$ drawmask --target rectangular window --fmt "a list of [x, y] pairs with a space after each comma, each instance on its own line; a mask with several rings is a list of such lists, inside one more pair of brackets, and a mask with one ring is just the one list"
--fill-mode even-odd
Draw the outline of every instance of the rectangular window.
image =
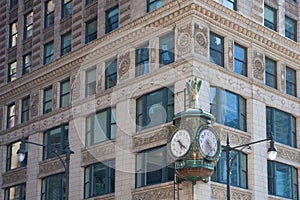
[[[63, 125], [49, 130], [44, 133], [44, 145], [53, 147], [54, 148], [65, 150], [68, 144], [68, 125]], [[52, 151], [44, 147], [43, 152], [43, 160], [45, 160], [50, 158], [57, 157], [57, 155], [60, 155], [65, 154], [61, 151]]]
[[290, 68], [286, 67], [286, 93], [288, 94], [296, 97], [297, 96], [296, 92], [297, 94], [296, 81], [296, 71]]
[[91, 115], [86, 118], [86, 146], [90, 146], [104, 141], [114, 139], [116, 136], [116, 112], [115, 108], [108, 108], [104, 110], [103, 110]]
[[247, 50], [246, 48], [241, 46], [237, 44], [234, 44], [234, 69], [235, 73], [237, 73], [241, 75], [247, 76]]
[[268, 192], [269, 194], [278, 196], [290, 199], [298, 199], [298, 170], [294, 167], [284, 164], [277, 162], [272, 161], [268, 161], [267, 163], [268, 167]]
[[32, 64], [32, 54], [30, 53], [28, 54], [27, 54], [23, 56], [23, 62], [22, 73], [23, 75], [29, 72]]
[[293, 39], [291, 40], [297, 41], [297, 21], [290, 18], [286, 16], [285, 17], [285, 36], [288, 38]]
[[210, 90], [210, 106], [211, 104], [210, 113], [212, 114], [216, 117], [216, 121], [221, 124], [244, 131], [246, 131], [246, 100], [242, 97], [237, 94], [231, 92], [220, 88], [215, 87], [211, 87]]
[[224, 67], [224, 38], [212, 32], [210, 32], [210, 62], [214, 63], [222, 67]]
[[26, 198], [26, 184], [24, 183], [22, 184], [21, 184], [7, 188], [5, 189], [5, 193], [4, 200], [25, 200]]
[[101, 163], [97, 163], [90, 165], [85, 168], [84, 189], [84, 197], [85, 199], [93, 197], [111, 193], [114, 193], [115, 189], [115, 161], [113, 160], [108, 160], [110, 161], [105, 161]]
[[60, 108], [62, 108], [69, 105], [70, 103], [70, 80], [68, 80], [70, 79], [66, 80], [60, 83]]
[[17, 66], [17, 62], [15, 61], [11, 63], [8, 65], [8, 81], [6, 82], [11, 82], [15, 80], [16, 80]]
[[174, 179], [174, 163], [169, 164], [168, 162], [167, 155], [167, 148], [166, 146], [163, 146], [159, 147], [144, 151], [137, 153], [136, 158], [136, 188], [137, 188], [149, 185], [157, 184], [169, 181], [173, 181]]
[[146, 94], [136, 100], [136, 122], [137, 126], [136, 128], [138, 131], [144, 129], [156, 126], [173, 120], [174, 110], [174, 99], [173, 88], [162, 88], [162, 89]]
[[266, 119], [267, 133], [267, 137], [269, 137], [271, 133], [273, 133], [275, 141], [292, 147], [296, 147], [296, 119], [290, 114], [274, 108], [268, 107], [266, 109]]
[[27, 164], [27, 143], [25, 143], [25, 151], [26, 153], [25, 158], [23, 162], [19, 162], [17, 156], [17, 151], [18, 151], [20, 147], [21, 141], [17, 141], [17, 142], [12, 143], [7, 146], [6, 166], [6, 171], [9, 171], [17, 168], [26, 166]]
[[44, 64], [46, 64], [52, 62], [54, 59], [54, 45], [53, 41], [50, 42], [44, 45]]
[[146, 74], [149, 72], [149, 44], [147, 44], [137, 49], [135, 55], [136, 55], [135, 60], [135, 75], [136, 77], [141, 75]]
[[69, 32], [61, 36], [61, 56], [62, 56], [70, 52], [71, 52], [72, 36], [71, 32]]
[[159, 61], [160, 67], [173, 63], [175, 60], [175, 55], [174, 57], [175, 49], [175, 42], [174, 44], [175, 39], [174, 36], [175, 38], [174, 32], [172, 32], [160, 38], [159, 45]]
[[111, 61], [106, 63], [105, 76], [105, 89], [108, 89], [112, 87], [116, 86], [117, 82], [117, 58]]
[[9, 128], [14, 127], [15, 123], [15, 103], [13, 103], [7, 106], [7, 128]]
[[106, 24], [105, 33], [108, 33], [118, 28], [118, 24], [119, 22], [118, 17], [119, 19], [119, 11], [118, 6], [115, 7], [105, 12], [106, 14]]
[[86, 23], [86, 29], [85, 42], [86, 44], [96, 39], [97, 37], [97, 19], [92, 19], [94, 20], [91, 20], [87, 22]]
[[33, 24], [33, 11], [30, 12], [24, 16], [24, 40], [25, 40], [32, 36]]
[[42, 183], [41, 200], [61, 200], [65, 199], [66, 180], [65, 173], [61, 173], [59, 174], [53, 175], [46, 177], [42, 179]]
[[73, 9], [72, 0], [62, 0], [62, 18], [64, 18], [64, 17], [72, 15]]
[[150, 12], [162, 6], [163, 2], [162, 4], [162, 0], [147, 0], [147, 12]]
[[30, 96], [26, 96], [28, 97], [24, 97], [22, 100], [21, 115], [21, 123], [25, 122], [29, 120], [30, 112]]
[[96, 94], [96, 67], [93, 68], [86, 71], [86, 90], [85, 88], [86, 93], [86, 97]]
[[236, 10], [235, 11], [237, 10], [236, 1], [237, 0], [222, 0], [222, 4], [226, 7], [232, 10]]
[[15, 8], [18, 4], [18, 0], [10, 0], [10, 9]]
[[85, 4], [87, 5], [95, 1], [96, 0], [86, 0], [86, 3]]
[[[231, 169], [230, 182], [232, 186], [240, 187], [243, 188], [247, 189], [248, 188], [247, 161], [247, 155], [244, 153], [240, 151], [235, 151], [235, 150], [230, 152], [231, 158], [236, 158], [231, 161]], [[226, 160], [226, 155], [225, 151], [222, 151], [220, 160], [215, 168], [214, 172], [211, 178], [211, 180], [217, 182], [226, 184], [227, 182]]]
[[54, 0], [49, 0], [45, 2], [45, 22], [44, 20], [45, 28], [46, 28], [54, 24], [54, 12], [55, 4]]
[[51, 112], [52, 112], [52, 106], [53, 108], [52, 100], [53, 102], [52, 95], [53, 97], [52, 90], [52, 86], [49, 87], [45, 89], [44, 90], [43, 106], [43, 114], [45, 114]]
[[18, 34], [17, 29], [17, 21], [12, 23], [9, 26], [9, 48], [16, 46], [17, 42], [17, 38]]
[[276, 62], [268, 58], [265, 58], [265, 84], [276, 89], [277, 89], [277, 71]]
[[277, 15], [276, 10], [266, 5], [264, 5], [264, 26], [269, 28], [275, 31], [277, 31]]

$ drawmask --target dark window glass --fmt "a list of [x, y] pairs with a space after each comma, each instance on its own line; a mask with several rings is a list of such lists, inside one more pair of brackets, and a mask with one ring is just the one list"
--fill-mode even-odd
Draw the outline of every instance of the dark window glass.
[[297, 21], [290, 18], [286, 16], [285, 17], [285, 36], [295, 41], [297, 41]]
[[276, 89], [277, 89], [277, 71], [276, 62], [268, 58], [266, 58], [265, 61], [265, 66], [266, 70], [265, 75], [265, 84]]
[[119, 20], [118, 22], [119, 15], [119, 11], [118, 6], [115, 7], [107, 11], [106, 12], [106, 24], [105, 33], [108, 33], [118, 28], [118, 26]]
[[17, 22], [13, 22], [13, 23], [9, 25], [9, 48], [12, 47], [16, 46], [17, 42], [17, 38], [18, 34], [17, 29]]
[[162, 4], [162, 0], [147, 0], [147, 12], [151, 12], [151, 11], [156, 9], [162, 6], [163, 2]]
[[215, 87], [211, 87], [210, 92], [210, 103], [211, 107], [210, 112], [216, 117], [216, 121], [221, 124], [244, 131], [246, 131], [246, 100], [242, 97], [236, 94], [220, 88]]
[[220, 66], [224, 67], [224, 38], [214, 33], [210, 32], [210, 62], [214, 63]]
[[50, 42], [44, 45], [44, 64], [46, 64], [52, 62], [54, 59], [54, 45], [53, 41]]
[[141, 75], [146, 74], [149, 72], [149, 44], [146, 45], [141, 47], [137, 49], [136, 50], [135, 69], [135, 75], [136, 77]]
[[71, 51], [72, 37], [71, 32], [69, 32], [61, 36], [61, 56], [62, 56], [70, 52]]
[[49, 87], [45, 89], [44, 90], [43, 106], [43, 114], [44, 114], [48, 113], [52, 111], [52, 99], [53, 101], [52, 97], [53, 99], [52, 94], [53, 96], [52, 91], [52, 86]]
[[46, 28], [54, 24], [54, 12], [55, 4], [54, 0], [48, 0], [50, 1], [45, 2], [45, 19], [44, 24], [45, 22], [45, 28]]
[[18, 4], [18, 0], [10, 0], [10, 9], [15, 8]]
[[291, 114], [275, 109], [276, 108], [267, 107], [266, 109], [267, 137], [269, 137], [271, 133], [273, 133], [275, 141], [289, 146], [296, 147], [296, 120]]
[[104, 141], [114, 139], [116, 136], [116, 113], [115, 108], [109, 108], [104, 110], [103, 110], [91, 115], [86, 118], [86, 146], [90, 146]]
[[63, 18], [67, 16], [72, 15], [73, 9], [72, 0], [62, 0], [62, 18]]
[[32, 54], [30, 53], [23, 56], [23, 64], [22, 73], [23, 75], [29, 72], [31, 67], [32, 61]]
[[89, 96], [96, 94], [96, 69], [95, 67], [86, 71], [86, 97]]
[[60, 83], [60, 108], [67, 106], [70, 104], [70, 80], [68, 80], [70, 79], [66, 80]]
[[66, 179], [65, 174], [65, 173], [61, 173], [61, 174], [52, 175], [44, 178], [42, 180], [42, 185], [41, 200], [65, 200]]
[[174, 32], [172, 32], [160, 38], [159, 47], [159, 61], [160, 67], [167, 65], [174, 62], [175, 60], [174, 54], [175, 52], [174, 36]]
[[234, 71], [239, 74], [246, 76], [247, 76], [247, 49], [237, 44], [234, 44]]
[[7, 128], [9, 128], [14, 127], [15, 123], [15, 103], [13, 103], [7, 106]]
[[277, 15], [276, 10], [266, 5], [264, 5], [264, 26], [265, 26], [275, 31], [277, 31]]
[[86, 44], [96, 39], [97, 37], [97, 19], [92, 19], [94, 20], [91, 20], [87, 22], [86, 23], [86, 35], [85, 42]]
[[102, 195], [112, 193], [114, 193], [115, 189], [115, 161], [113, 160], [109, 160], [111, 161], [106, 161], [99, 163], [92, 164], [85, 168], [84, 192], [84, 198], [88, 198]]
[[105, 76], [105, 89], [106, 89], [116, 86], [117, 82], [117, 59], [115, 59], [111, 61], [106, 63]]
[[8, 65], [8, 82], [10, 82], [16, 80], [17, 66], [17, 62], [15, 61], [13, 62]]
[[30, 37], [32, 36], [33, 22], [33, 13], [32, 11], [30, 12], [24, 16], [24, 40], [25, 40]]
[[172, 121], [174, 113], [174, 98], [172, 88], [165, 88], [146, 94], [136, 100], [136, 118], [137, 130], [140, 130], [162, 124], [168, 122]]
[[[230, 180], [231, 180], [231, 185], [247, 189], [248, 187], [247, 162], [247, 158], [246, 154], [245, 154], [240, 151], [232, 151], [231, 150], [230, 155], [233, 160], [232, 160]], [[227, 182], [227, 173], [226, 168], [227, 170], [226, 161], [226, 155], [225, 151], [222, 151], [220, 160], [219, 160], [217, 165], [211, 178], [211, 180], [217, 182], [226, 184]]]
[[284, 164], [272, 161], [268, 161], [268, 192], [269, 194], [296, 200], [298, 199], [298, 170], [295, 168], [291, 166]]
[[166, 146], [161, 146], [163, 147], [159, 147], [152, 149], [148, 150], [137, 153], [136, 158], [136, 186], [137, 188], [149, 185], [157, 184], [169, 181], [173, 181], [174, 179], [174, 163], [169, 164], [168, 162], [167, 155], [167, 150]]
[[[6, 167], [6, 171], [9, 171], [15, 169], [19, 167], [23, 167], [27, 165], [27, 153], [26, 153], [24, 161], [20, 162], [18, 160], [17, 155], [17, 151], [18, 151], [20, 147], [21, 141], [17, 141], [17, 142], [12, 143], [7, 146], [7, 150]], [[27, 152], [27, 143], [25, 143], [25, 152]]]
[[235, 10], [236, 12], [237, 9], [236, 4], [236, 0], [223, 0], [222, 3], [222, 4], [230, 9]]
[[296, 71], [292, 69], [287, 67], [286, 70], [286, 93], [293, 96], [297, 96], [296, 78]]
[[22, 184], [21, 184], [7, 188], [5, 189], [5, 193], [4, 200], [25, 200], [26, 198], [26, 184], [24, 183]]
[[30, 108], [30, 96], [28, 96], [22, 99], [21, 115], [21, 123], [25, 122], [29, 120]]

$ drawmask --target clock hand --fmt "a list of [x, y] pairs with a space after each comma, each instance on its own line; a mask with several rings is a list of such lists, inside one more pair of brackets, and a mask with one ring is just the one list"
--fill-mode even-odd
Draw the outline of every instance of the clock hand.
[[182, 144], [183, 143], [179, 140], [176, 141], [179, 143], [181, 149], [183, 147], [185, 150], [186, 148], [186, 146]]

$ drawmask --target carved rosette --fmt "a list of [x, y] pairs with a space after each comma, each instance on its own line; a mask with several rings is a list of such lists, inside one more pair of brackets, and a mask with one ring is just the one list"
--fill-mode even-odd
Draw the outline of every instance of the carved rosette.
[[20, 170], [6, 173], [3, 175], [3, 182], [2, 186], [8, 187], [9, 186], [18, 184], [24, 182], [26, 182], [26, 171], [27, 173], [26, 169], [24, 169]]
[[191, 39], [192, 37], [192, 25], [190, 24], [188, 24], [184, 27], [182, 27], [178, 28], [178, 33], [176, 43], [177, 51], [179, 56], [185, 55], [186, 54], [191, 53], [191, 49], [192, 43]]
[[31, 111], [31, 117], [34, 117], [38, 115], [38, 111], [39, 99], [39, 94], [37, 90], [36, 92], [34, 92], [31, 96], [31, 105], [30, 103]]
[[281, 90], [284, 91], [285, 91], [286, 87], [286, 79], [285, 81], [286, 77], [286, 65], [285, 64], [281, 64], [280, 68], [281, 72], [281, 79], [280, 77], [281, 83]]
[[234, 52], [233, 54], [234, 48], [234, 42], [233, 40], [229, 40], [228, 47], [228, 62], [229, 66], [228, 64], [229, 69], [233, 71], [234, 69], [233, 70], [234, 66], [233, 67], [234, 60], [233, 56]]
[[207, 57], [208, 55], [208, 32], [207, 28], [201, 27], [197, 24], [195, 24], [194, 32], [194, 36], [195, 52], [196, 53], [203, 56]]
[[264, 79], [264, 69], [263, 54], [258, 52], [254, 51], [253, 60], [254, 77], [255, 78], [261, 81], [265, 80]]
[[130, 54], [128, 51], [126, 54], [119, 56], [118, 63], [118, 70], [119, 78], [122, 79], [128, 78], [129, 74], [130, 60]]
[[79, 99], [80, 97], [80, 80], [79, 76], [75, 75], [74, 74], [71, 78], [71, 83], [70, 81], [71, 87], [72, 100], [73, 99]]
[[171, 187], [167, 187], [169, 188], [162, 188], [164, 189], [158, 188], [150, 190], [145, 190], [141, 192], [137, 193], [134, 193], [132, 197], [133, 200], [150, 200], [167, 199], [173, 199], [174, 195], [174, 189]]

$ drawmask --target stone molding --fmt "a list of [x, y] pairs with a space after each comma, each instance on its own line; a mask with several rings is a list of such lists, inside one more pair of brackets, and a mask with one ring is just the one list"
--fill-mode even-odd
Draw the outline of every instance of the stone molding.
[[227, 135], [229, 135], [229, 139], [231, 144], [242, 144], [249, 143], [251, 139], [251, 137], [250, 135], [246, 135], [244, 132], [240, 131], [237, 130], [229, 127], [227, 127], [223, 125], [215, 123], [215, 127], [220, 134], [220, 137], [221, 141], [226, 141]]
[[109, 141], [107, 141], [111, 143], [107, 144], [106, 144], [99, 146], [95, 145], [97, 146], [97, 148], [93, 147], [82, 150], [81, 165], [84, 166], [86, 166], [95, 163], [105, 160], [107, 160], [114, 157], [115, 151], [115, 143]]
[[150, 187], [144, 187], [141, 189], [137, 189], [132, 191], [132, 200], [158, 200], [169, 199], [173, 199], [174, 197], [174, 186], [170, 184], [164, 185], [166, 184], [160, 184], [154, 187], [148, 186]]
[[3, 174], [2, 188], [8, 187], [14, 185], [15, 185], [26, 182], [27, 174], [27, 169], [25, 168], [20, 168], [18, 169], [12, 170]]
[[277, 157], [280, 158], [287, 160], [288, 162], [291, 161], [297, 163], [298, 163], [298, 168], [300, 165], [300, 153], [298, 148], [297, 150], [299, 151], [297, 151], [290, 149], [282, 147], [278, 145], [276, 146], [277, 148]]
[[[231, 199], [234, 200], [251, 200], [252, 198], [252, 193], [248, 191], [245, 191], [241, 189], [231, 187]], [[226, 185], [223, 185], [225, 186], [211, 184], [211, 197], [215, 199], [224, 199], [225, 196], [226, 198]]]
[[[49, 175], [58, 173], [63, 172], [65, 171], [64, 167], [60, 159], [56, 157], [54, 158], [43, 161], [39, 163], [39, 175], [40, 179], [42, 177], [50, 176]], [[65, 164], [65, 156], [63, 155], [61, 155], [61, 157]]]

